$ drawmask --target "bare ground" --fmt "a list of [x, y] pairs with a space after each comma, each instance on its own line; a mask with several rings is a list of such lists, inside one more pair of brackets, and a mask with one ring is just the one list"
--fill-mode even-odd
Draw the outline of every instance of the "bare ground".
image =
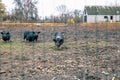
[[[78, 26], [60, 27], [30, 27], [21, 26], [17, 27], [1, 27], [0, 30], [8, 29], [11, 32], [12, 38], [10, 42], [6, 42], [0, 41], [0, 75], [1, 79], [0, 80], [80, 80], [110, 80], [120, 80], [120, 31], [119, 29], [113, 30], [109, 29], [105, 30], [106, 29], [100, 29], [96, 30], [97, 28], [82, 27]], [[41, 31], [41, 33], [39, 36], [38, 42], [33, 43], [25, 42], [23, 40], [23, 32], [26, 30], [30, 30], [32, 29], [37, 31]], [[63, 46], [59, 49], [56, 48], [52, 40], [53, 34], [56, 31], [60, 31], [64, 32], [65, 38], [65, 42]]]

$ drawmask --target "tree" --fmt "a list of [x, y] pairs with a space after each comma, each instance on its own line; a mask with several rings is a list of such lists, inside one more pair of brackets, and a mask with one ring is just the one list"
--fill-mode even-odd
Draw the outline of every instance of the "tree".
[[82, 11], [75, 9], [74, 12], [74, 21], [75, 23], [79, 23], [80, 21], [80, 12]]
[[1, 17], [5, 16], [5, 11], [6, 9], [4, 4], [0, 2], [0, 17]]
[[65, 5], [61, 5], [57, 7], [57, 12], [58, 10], [61, 14], [60, 19], [61, 17], [61, 22], [67, 23], [67, 6]]
[[[22, 19], [26, 21], [29, 21], [38, 20], [38, 11], [36, 5], [38, 2], [37, 0], [14, 0], [14, 2], [16, 5], [15, 11], [15, 15], [19, 17], [19, 19], [20, 19], [22, 15]], [[18, 16], [19, 15], [21, 16]]]
[[65, 14], [67, 10], [67, 6], [65, 5], [61, 5], [57, 7], [57, 10], [62, 13]]

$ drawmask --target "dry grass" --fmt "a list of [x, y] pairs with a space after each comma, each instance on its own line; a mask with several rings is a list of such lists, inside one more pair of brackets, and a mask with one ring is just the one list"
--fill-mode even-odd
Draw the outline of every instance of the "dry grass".
[[102, 22], [98, 23], [84, 23], [80, 24], [81, 26], [85, 27], [88, 26], [86, 27], [94, 28], [98, 27], [99, 30], [120, 30], [120, 22]]
[[[76, 26], [79, 26], [79, 25], [83, 27], [84, 29], [87, 28], [90, 30], [95, 30], [96, 29], [100, 30], [104, 30], [108, 31], [106, 30], [113, 31], [119, 31], [120, 29], [120, 22], [111, 22], [113, 23], [107, 22], [101, 22], [99, 23], [81, 23], [78, 25]], [[59, 27], [70, 26], [68, 25], [63, 24], [65, 23], [2, 23], [2, 26], [5, 26], [2, 28], [7, 27], [22, 27], [20, 26], [25, 27], [33, 28], [36, 27], [49, 27], [47, 26], [52, 27]], [[71, 26], [75, 26], [76, 25], [69, 25]]]
[[[78, 25], [79, 26], [79, 25], [83, 27], [86, 27], [86, 26], [90, 28], [98, 28], [99, 30], [120, 30], [120, 22], [99, 22], [99, 23], [81, 23]], [[4, 27], [7, 26], [7, 27], [20, 27], [20, 26], [24, 26], [24, 27], [36, 27], [37, 26], [37, 27], [40, 27], [40, 26], [45, 26], [45, 27], [48, 27], [49, 26], [49, 27], [53, 27], [54, 26], [55, 27], [61, 26], [62, 28], [63, 26], [68, 26], [63, 23], [2, 23], [2, 26], [4, 26]], [[69, 25], [68, 25], [69, 26]]]
[[51, 27], [56, 26], [54, 27], [61, 26], [65, 26], [65, 24], [63, 23], [2, 23], [2, 26], [6, 27], [5, 26], [9, 27], [7, 26], [12, 27], [16, 27], [23, 26], [30, 27], [43, 26], [48, 27], [49, 26], [53, 26]]

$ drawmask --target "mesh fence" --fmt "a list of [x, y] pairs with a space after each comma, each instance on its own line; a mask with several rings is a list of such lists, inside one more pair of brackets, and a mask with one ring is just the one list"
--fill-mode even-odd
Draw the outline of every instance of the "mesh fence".
[[[1, 39], [0, 44], [0, 80], [120, 80], [120, 29], [119, 22], [116, 22], [112, 24], [108, 22], [102, 23], [105, 25], [101, 27], [98, 21], [98, 15], [96, 14], [94, 26], [90, 26], [90, 24], [84, 24], [84, 26], [80, 25], [84, 23], [79, 24], [60, 26], [33, 26], [29, 27], [29, 26], [22, 25], [23, 21], [20, 18], [21, 22], [20, 25], [16, 27], [17, 26], [11, 26], [5, 27], [1, 24], [0, 30], [8, 29], [10, 31], [11, 35], [11, 41], [5, 42]], [[37, 42], [27, 42], [23, 40], [23, 34], [25, 30], [29, 30], [42, 31], [39, 35], [38, 40]], [[58, 49], [55, 45], [53, 41], [53, 35], [55, 31], [59, 31], [64, 32], [65, 41], [63, 45]]]

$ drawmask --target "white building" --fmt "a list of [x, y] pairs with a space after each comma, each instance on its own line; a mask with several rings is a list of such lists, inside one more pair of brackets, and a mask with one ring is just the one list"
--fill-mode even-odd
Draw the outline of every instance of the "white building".
[[83, 22], [94, 22], [92, 23], [97, 22], [106, 22], [104, 21], [113, 22], [120, 21], [120, 6], [115, 7], [117, 6], [85, 6], [84, 13], [83, 14], [84, 18], [83, 16]]

